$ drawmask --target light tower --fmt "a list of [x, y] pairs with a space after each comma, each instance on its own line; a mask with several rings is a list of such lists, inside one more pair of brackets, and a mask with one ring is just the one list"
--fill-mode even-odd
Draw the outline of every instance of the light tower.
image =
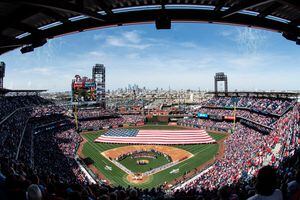
[[104, 108], [106, 107], [105, 92], [105, 66], [102, 64], [96, 64], [94, 67], [93, 65], [92, 76], [95, 81], [96, 85], [96, 102], [98, 103]]
[[218, 95], [218, 82], [224, 82], [225, 87], [224, 89], [225, 91], [224, 92], [226, 97], [228, 94], [228, 84], [227, 75], [224, 74], [224, 72], [219, 72], [215, 74], [214, 78], [215, 94], [217, 97]]
[[0, 62], [0, 89], [3, 89], [3, 81], [5, 74], [5, 63], [4, 62]]

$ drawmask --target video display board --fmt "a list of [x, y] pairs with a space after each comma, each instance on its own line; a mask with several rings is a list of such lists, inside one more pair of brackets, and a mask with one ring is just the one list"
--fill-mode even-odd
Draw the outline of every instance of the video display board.
[[75, 102], [81, 102], [96, 101], [96, 84], [94, 80], [87, 77], [83, 77], [81, 78], [78, 74], [77, 76], [76, 74], [75, 79], [72, 80], [72, 101]]
[[197, 115], [198, 118], [208, 118], [208, 114], [204, 113], [202, 113], [198, 112]]

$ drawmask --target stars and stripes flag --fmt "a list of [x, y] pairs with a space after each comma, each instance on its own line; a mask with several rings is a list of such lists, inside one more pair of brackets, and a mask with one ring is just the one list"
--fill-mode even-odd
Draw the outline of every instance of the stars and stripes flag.
[[109, 143], [126, 144], [153, 144], [151, 145], [158, 144], [164, 145], [179, 144], [200, 144], [215, 143], [216, 141], [210, 136], [208, 134], [205, 130], [152, 130], [116, 129], [112, 129], [107, 132], [96, 139], [95, 142]]

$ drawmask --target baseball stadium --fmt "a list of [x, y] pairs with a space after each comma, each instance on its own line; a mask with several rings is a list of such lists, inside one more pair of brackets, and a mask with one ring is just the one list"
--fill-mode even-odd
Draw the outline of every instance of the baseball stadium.
[[300, 200], [300, 93], [299, 86], [300, 2], [291, 0], [113, 0], [0, 0], [0, 200], [211, 200]]

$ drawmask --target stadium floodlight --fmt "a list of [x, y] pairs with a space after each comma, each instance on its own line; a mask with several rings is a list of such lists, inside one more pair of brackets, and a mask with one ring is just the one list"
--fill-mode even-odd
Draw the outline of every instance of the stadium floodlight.
[[20, 49], [20, 50], [22, 54], [30, 52], [33, 52], [34, 51], [34, 47], [31, 45], [27, 46], [26, 46]]
[[296, 41], [297, 37], [295, 34], [289, 33], [284, 32], [283, 34], [282, 32], [282, 36], [287, 39], [292, 41]]
[[157, 30], [164, 29], [171, 29], [171, 21], [170, 17], [165, 14], [163, 14], [159, 16], [158, 17], [155, 21], [156, 27]]
[[298, 37], [296, 41], [296, 44], [299, 45], [300, 45], [300, 37]]
[[35, 48], [40, 47], [47, 43], [47, 40], [45, 39], [38, 39], [40, 40], [35, 40], [32, 44], [24, 47], [20, 49], [20, 50], [22, 54], [34, 51]]
[[47, 43], [47, 40], [45, 39], [39, 39], [41, 40], [37, 40], [33, 42], [32, 46], [35, 48], [40, 47]]

